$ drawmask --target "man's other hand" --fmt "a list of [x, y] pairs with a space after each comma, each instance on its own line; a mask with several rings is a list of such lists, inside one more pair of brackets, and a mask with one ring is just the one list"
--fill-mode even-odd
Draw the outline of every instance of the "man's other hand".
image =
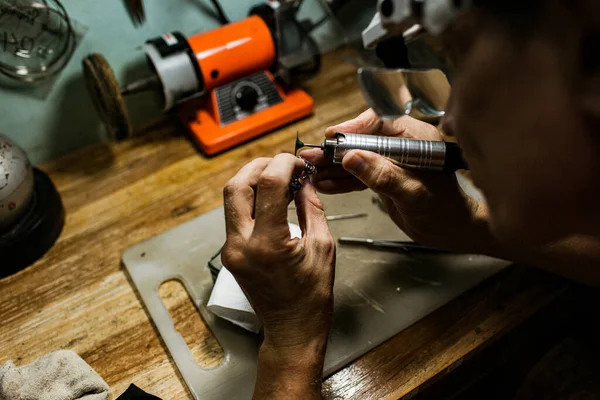
[[332, 313], [335, 254], [335, 244], [328, 227], [323, 208], [312, 185], [307, 181], [295, 197], [302, 238], [290, 238], [287, 209], [292, 197], [289, 186], [291, 178], [300, 174], [306, 163], [290, 154], [281, 154], [271, 159], [265, 158], [257, 159], [246, 165], [225, 186], [224, 193], [227, 239], [222, 255], [223, 264], [229, 269], [245, 292], [258, 316], [264, 324], [264, 340], [259, 357], [259, 370], [255, 398], [285, 398], [295, 391], [302, 395], [319, 397], [323, 362]]
[[[412, 239], [423, 244], [455, 251], [476, 252], [485, 252], [487, 244], [478, 242], [489, 240], [486, 221], [487, 209], [485, 205], [467, 196], [461, 189], [454, 174], [425, 171], [413, 171], [399, 167], [380, 155], [368, 151], [352, 150], [344, 157], [342, 165], [333, 165], [331, 159], [325, 158], [321, 149], [303, 151], [301, 155], [318, 167], [318, 173], [312, 177], [315, 187], [321, 192], [328, 194], [342, 193], [370, 188], [379, 195], [388, 213], [395, 223]], [[356, 118], [326, 130], [326, 137], [332, 137], [338, 132], [401, 137], [424, 140], [442, 140], [442, 136], [434, 126], [407, 116], [392, 120], [382, 121], [373, 110], [367, 110]]]

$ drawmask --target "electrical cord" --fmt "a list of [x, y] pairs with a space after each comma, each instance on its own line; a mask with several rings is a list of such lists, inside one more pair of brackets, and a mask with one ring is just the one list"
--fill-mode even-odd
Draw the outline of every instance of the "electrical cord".
[[311, 32], [318, 28], [330, 19], [331, 15], [329, 14], [327, 14], [324, 16], [312, 25], [308, 31]]
[[305, 29], [305, 27], [298, 20], [293, 20], [295, 26], [296, 26], [302, 37], [302, 43], [307, 43], [313, 53], [313, 61], [312, 65], [308, 66], [300, 66], [295, 68], [295, 72], [303, 74], [312, 74], [316, 73], [320, 70], [321, 64], [321, 54], [320, 49], [317, 43], [310, 33], [310, 30]]
[[211, 0], [212, 3], [216, 10], [220, 20], [222, 24], [226, 24], [230, 23], [230, 21], [224, 12], [222, 7], [219, 1], [217, 0]]

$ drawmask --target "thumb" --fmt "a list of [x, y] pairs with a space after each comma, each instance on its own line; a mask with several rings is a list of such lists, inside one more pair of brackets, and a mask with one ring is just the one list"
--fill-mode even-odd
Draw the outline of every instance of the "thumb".
[[388, 196], [392, 196], [396, 195], [402, 191], [403, 183], [406, 179], [402, 169], [383, 157], [373, 152], [357, 150], [352, 150], [345, 155], [342, 162], [343, 167], [376, 193]]
[[321, 202], [313, 185], [308, 180], [303, 183], [302, 187], [295, 197], [298, 219], [300, 227], [303, 233], [303, 237], [310, 236], [323, 237], [323, 235], [329, 235], [329, 227], [326, 218], [325, 212]]

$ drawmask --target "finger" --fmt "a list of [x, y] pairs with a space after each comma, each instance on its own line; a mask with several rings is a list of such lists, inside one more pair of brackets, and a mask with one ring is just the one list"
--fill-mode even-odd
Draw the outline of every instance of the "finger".
[[319, 149], [311, 149], [309, 150], [304, 150], [299, 153], [299, 155], [307, 160], [318, 168], [320, 167], [331, 166], [333, 163], [331, 157], [325, 157], [323, 150]]
[[350, 133], [354, 133], [372, 135], [397, 136], [401, 135], [404, 132], [403, 127], [403, 123], [396, 123], [398, 120], [411, 117], [405, 116], [401, 117], [395, 120], [387, 120], [383, 121], [372, 109], [368, 109], [356, 118], [326, 129], [325, 136], [328, 137], [334, 137], [336, 132]]
[[297, 194], [295, 198], [296, 205], [299, 224], [303, 234], [303, 240], [310, 240], [322, 238], [326, 238], [331, 236], [324, 209], [315, 189], [308, 181]]
[[342, 165], [336, 165], [328, 168], [324, 168], [317, 170], [317, 173], [311, 176], [311, 181], [314, 183], [320, 181], [328, 180], [343, 179], [352, 178], [356, 180], [353, 175], [344, 169]]
[[254, 208], [255, 196], [254, 188], [256, 187], [259, 177], [271, 160], [270, 158], [258, 158], [245, 165], [225, 186], [223, 191], [224, 197], [224, 211], [225, 215], [227, 236], [234, 234], [241, 234], [247, 237], [251, 233], [254, 221], [252, 217]]
[[285, 237], [289, 238], [289, 230], [287, 218], [287, 209], [288, 205], [291, 200], [289, 184], [292, 177], [300, 174], [306, 165], [304, 161], [290, 154], [278, 154], [272, 160], [262, 172], [258, 178], [255, 209], [255, 214], [254, 233], [261, 234], [265, 234], [279, 238]]
[[366, 185], [377, 193], [393, 197], [401, 194], [403, 185], [407, 178], [406, 174], [402, 169], [383, 157], [375, 153], [366, 151], [352, 150], [346, 154], [343, 160], [343, 167], [350, 172]]
[[381, 129], [383, 125], [383, 122], [371, 108], [362, 113], [356, 118], [331, 127], [327, 128], [325, 132], [325, 137], [334, 137], [336, 132], [338, 132], [368, 134], [377, 134]]
[[383, 125], [382, 130], [383, 134], [386, 135], [424, 140], [431, 140], [438, 141], [443, 139], [437, 128], [430, 124], [416, 119], [409, 116], [403, 116], [394, 120], [386, 120]]
[[327, 195], [346, 193], [365, 190], [367, 187], [364, 183], [354, 177], [350, 178], [333, 180], [327, 180], [315, 182], [313, 184], [317, 191], [324, 194], [329, 194]]
[[411, 138], [426, 140], [442, 140], [442, 137], [436, 127], [432, 125], [406, 115], [395, 119], [382, 121], [376, 113], [370, 108], [354, 119], [332, 127], [326, 128], [325, 137], [334, 137], [336, 132], [355, 133], [373, 135], [393, 136]]

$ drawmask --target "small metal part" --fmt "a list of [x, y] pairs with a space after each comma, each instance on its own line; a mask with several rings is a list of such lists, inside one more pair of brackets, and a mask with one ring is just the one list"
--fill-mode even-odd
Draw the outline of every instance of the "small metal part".
[[296, 156], [300, 159], [304, 161], [306, 165], [305, 167], [305, 171], [308, 175], [312, 175], [316, 173], [317, 171], [317, 170], [316, 166], [304, 158], [300, 156]]
[[297, 178], [292, 178], [291, 182], [290, 183], [290, 190], [294, 193], [295, 193], [301, 189], [302, 185], [301, 181]]
[[359, 218], [367, 217], [369, 215], [366, 213], [349, 213], [351, 214], [346, 214], [327, 216], [326, 219], [328, 221], [332, 221], [343, 220]]
[[149, 90], [154, 90], [161, 89], [160, 82], [156, 74], [148, 77], [135, 81], [126, 85], [120, 89], [121, 95], [129, 95]]
[[372, 47], [382, 40], [390, 36], [403, 34], [417, 25], [434, 35], [438, 35], [444, 32], [456, 19], [459, 15], [465, 12], [471, 7], [473, 2], [469, 0], [458, 1], [440, 0], [379, 0], [376, 15], [362, 34], [363, 44], [368, 48]]
[[451, 253], [453, 252], [435, 248], [427, 247], [414, 242], [406, 241], [379, 240], [367, 238], [341, 237], [337, 240], [341, 244], [351, 244], [368, 246], [374, 248], [393, 249], [405, 252], [415, 252], [438, 253]]
[[292, 192], [294, 194], [301, 189], [303, 180], [308, 179], [308, 176], [315, 174], [317, 170], [316, 166], [300, 156], [296, 156], [305, 162], [305, 167], [299, 177], [292, 177], [290, 184], [290, 189]]
[[297, 155], [298, 150], [304, 147], [318, 148], [322, 149], [324, 148], [322, 144], [309, 144], [305, 143], [300, 140], [298, 135], [299, 135], [297, 130], [296, 137], [295, 146], [295, 150], [294, 155]]

